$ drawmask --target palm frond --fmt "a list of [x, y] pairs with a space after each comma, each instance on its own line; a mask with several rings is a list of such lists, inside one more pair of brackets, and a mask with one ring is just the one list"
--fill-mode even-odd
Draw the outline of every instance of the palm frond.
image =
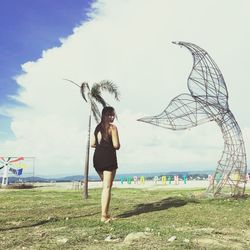
[[87, 82], [83, 82], [80, 87], [80, 91], [82, 95], [82, 96], [87, 103], [87, 100], [85, 96], [86, 87], [89, 91], [89, 86]]
[[62, 80], [68, 81], [79, 87], [81, 86], [79, 85], [73, 81], [68, 79], [64, 79]]
[[101, 95], [100, 85], [97, 83], [93, 84], [93, 85], [91, 89], [91, 94], [92, 98], [96, 100], [98, 103], [102, 104], [103, 107], [107, 106], [107, 103], [106, 102]]
[[90, 102], [91, 100], [91, 107], [92, 113], [97, 124], [98, 122], [99, 124], [101, 117], [101, 115], [99, 110], [95, 102], [91, 99]]
[[100, 90], [103, 90], [109, 92], [112, 96], [113, 94], [115, 98], [118, 102], [119, 101], [120, 93], [118, 90], [118, 89], [117, 85], [112, 82], [107, 80], [104, 80], [99, 83], [98, 83]]

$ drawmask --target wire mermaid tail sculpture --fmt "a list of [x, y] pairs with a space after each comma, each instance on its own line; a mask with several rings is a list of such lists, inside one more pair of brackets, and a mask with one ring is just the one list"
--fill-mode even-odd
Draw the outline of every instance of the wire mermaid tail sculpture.
[[193, 67], [187, 81], [187, 83], [190, 94], [180, 94], [172, 100], [164, 111], [160, 114], [155, 116], [141, 118], [137, 120], [168, 129], [177, 130], [181, 130], [191, 128], [207, 122], [214, 121], [218, 124], [222, 132], [224, 141], [224, 149], [207, 191], [215, 196], [229, 191], [232, 196], [239, 196], [243, 195], [245, 191], [247, 168], [246, 155], [244, 143], [240, 128], [234, 116], [229, 108], [228, 101], [228, 91], [222, 74], [216, 64], [206, 51], [194, 44], [185, 42], [173, 42], [173, 43], [187, 48], [191, 53], [193, 57]]

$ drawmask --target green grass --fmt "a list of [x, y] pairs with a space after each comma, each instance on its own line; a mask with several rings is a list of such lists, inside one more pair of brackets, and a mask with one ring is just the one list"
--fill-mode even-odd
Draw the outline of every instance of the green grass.
[[[4, 190], [0, 192], [1, 201], [0, 212], [0, 249], [133, 249], [250, 249], [250, 202], [249, 189], [244, 199], [214, 199], [198, 198], [204, 190], [200, 189], [192, 190], [164, 190], [118, 189], [114, 188], [112, 194], [111, 213], [119, 218], [108, 224], [100, 223], [100, 201], [101, 189], [89, 189], [90, 196], [88, 200], [82, 200], [81, 191], [45, 191], [36, 189], [28, 190]], [[145, 237], [130, 241], [124, 242], [125, 237], [130, 233], [145, 232]], [[103, 240], [110, 235], [113, 241], [108, 242]], [[176, 240], [168, 242], [170, 236], [176, 236]]]

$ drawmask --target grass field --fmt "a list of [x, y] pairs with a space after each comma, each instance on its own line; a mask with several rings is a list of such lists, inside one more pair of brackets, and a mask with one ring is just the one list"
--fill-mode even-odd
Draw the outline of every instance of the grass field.
[[217, 199], [199, 198], [204, 189], [184, 190], [164, 190], [124, 189], [114, 188], [111, 207], [112, 214], [118, 218], [110, 223], [104, 224], [100, 222], [100, 199], [101, 189], [93, 189], [89, 191], [90, 196], [88, 200], [82, 200], [80, 191], [70, 190], [62, 191], [54, 190], [0, 190], [1, 201], [0, 212], [0, 249], [7, 249], [140, 249], [250, 249], [250, 190], [248, 189], [246, 197], [237, 200], [229, 198]]

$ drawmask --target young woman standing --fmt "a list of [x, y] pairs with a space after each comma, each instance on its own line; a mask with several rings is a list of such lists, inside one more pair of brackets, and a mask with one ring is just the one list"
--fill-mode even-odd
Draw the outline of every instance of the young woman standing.
[[117, 161], [116, 152], [120, 147], [118, 131], [117, 127], [113, 124], [112, 124], [115, 118], [115, 111], [113, 107], [103, 107], [102, 113], [101, 122], [96, 126], [92, 140], [91, 147], [95, 148], [93, 159], [93, 164], [95, 169], [103, 182], [103, 187], [101, 200], [102, 212], [101, 221], [105, 223], [110, 221], [111, 217], [109, 213], [109, 208], [111, 196], [111, 190], [113, 182], [118, 166]]

